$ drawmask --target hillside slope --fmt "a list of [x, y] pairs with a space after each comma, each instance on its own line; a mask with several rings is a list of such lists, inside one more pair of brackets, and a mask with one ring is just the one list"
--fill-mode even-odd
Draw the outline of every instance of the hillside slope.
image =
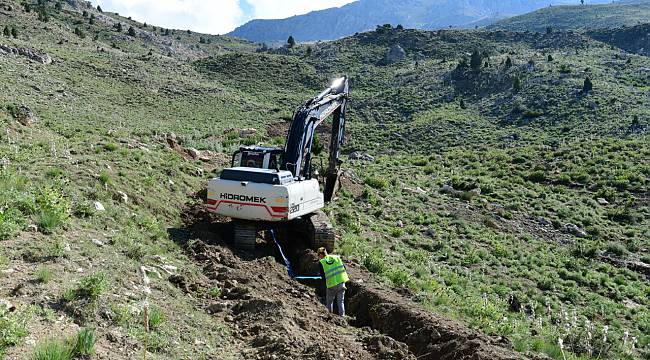
[[[0, 37], [0, 249], [0, 354], [10, 360], [31, 359], [40, 349], [66, 346], [65, 339], [92, 333], [97, 338], [92, 359], [159, 359], [323, 359], [384, 359], [645, 358], [650, 351], [649, 198], [650, 58], [625, 53], [579, 33], [534, 34], [499, 31], [421, 31], [384, 28], [331, 42], [280, 50], [262, 50], [247, 41], [157, 28], [85, 7], [32, 2], [29, 11], [15, 0], [0, 0], [0, 28], [8, 27], [10, 36]], [[350, 75], [353, 88], [342, 192], [326, 209], [341, 236], [336, 251], [344, 256], [355, 281], [350, 284], [349, 321], [325, 313], [316, 290], [289, 279], [268, 241], [261, 235], [256, 254], [237, 253], [227, 246], [227, 221], [210, 216], [203, 209], [205, 183], [229, 163], [231, 151], [245, 144], [282, 145], [293, 109], [341, 73]], [[398, 43], [405, 53], [401, 60], [385, 57]], [[592, 80], [593, 90], [583, 91], [586, 77]], [[306, 268], [316, 263], [305, 253]]]
[[[395, 25], [400, 24], [407, 28], [426, 29], [435, 29], [451, 27], [473, 27], [477, 25], [485, 25], [503, 18], [528, 12], [553, 4], [567, 4], [573, 2], [568, 0], [550, 1], [535, 0], [531, 1], [517, 0], [500, 1], [490, 0], [466, 0], [460, 1], [438, 0], [408, 0], [399, 2], [387, 0], [360, 0], [339, 8], [326, 9], [284, 19], [272, 20], [253, 20], [239, 27], [228, 35], [258, 42], [274, 43], [284, 42], [291, 34], [298, 42], [335, 39], [373, 29], [378, 25], [389, 24]], [[593, 2], [606, 2], [599, 0]]]
[[650, 1], [644, 0], [597, 5], [583, 6], [556, 6], [544, 8], [530, 13], [502, 20], [488, 27], [492, 29], [500, 29], [512, 31], [532, 31], [543, 32], [548, 28], [568, 30], [611, 28], [626, 26], [633, 26], [650, 22]]

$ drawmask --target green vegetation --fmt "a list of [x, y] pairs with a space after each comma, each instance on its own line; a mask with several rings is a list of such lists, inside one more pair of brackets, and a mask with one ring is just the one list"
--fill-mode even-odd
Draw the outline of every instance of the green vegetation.
[[[172, 235], [180, 226], [182, 206], [216, 174], [233, 149], [243, 144], [282, 144], [283, 129], [294, 108], [342, 72], [351, 76], [354, 101], [349, 113], [349, 140], [345, 150], [371, 154], [375, 161], [345, 161], [346, 176], [354, 185], [344, 187], [337, 202], [327, 208], [342, 236], [337, 251], [360, 262], [389, 286], [409, 288], [421, 305], [512, 341], [517, 350], [543, 352], [556, 359], [571, 358], [641, 358], [649, 356], [648, 279], [629, 264], [649, 261], [650, 234], [648, 122], [650, 118], [648, 58], [628, 54], [579, 34], [562, 32], [556, 24], [549, 33], [519, 33], [447, 30], [432, 32], [386, 28], [331, 42], [296, 46], [288, 53], [224, 37], [151, 28], [109, 13], [116, 25], [88, 21], [95, 10], [89, 8], [87, 18], [64, 3], [62, 9], [31, 2], [29, 14], [16, 5], [12, 20], [0, 15], [1, 22], [20, 29], [19, 38], [2, 38], [11, 46], [36, 49], [52, 56], [56, 66], [43, 65], [16, 55], [0, 55], [0, 82], [7, 90], [0, 93], [0, 240], [2, 269], [14, 263], [28, 269], [27, 292], [64, 300], [59, 308], [43, 303], [43, 316], [35, 317], [27, 311], [0, 313], [0, 350], [12, 355], [32, 352], [22, 342], [29, 332], [42, 326], [51, 332], [60, 316], [91, 327], [109, 323], [140, 348], [148, 338], [148, 350], [162, 358], [227, 358], [236, 353], [224, 325], [201, 309], [164, 277], [153, 276], [147, 322], [144, 315], [141, 267], [169, 264], [193, 274], [202, 270], [186, 259]], [[171, 149], [166, 139], [172, 132], [182, 148], [195, 148], [218, 159], [213, 163], [196, 160]], [[405, 49], [408, 61], [386, 66], [382, 61], [389, 47], [397, 42]], [[41, 119], [31, 127], [21, 126], [15, 118], [24, 103]], [[41, 350], [66, 355], [68, 341], [49, 341], [37, 346], [34, 357]], [[94, 336], [86, 332], [74, 343], [91, 350]], [[221, 296], [220, 288], [204, 288], [213, 299]], [[256, 128], [256, 134], [242, 137], [238, 129]], [[582, 94], [587, 78], [594, 81], [587, 97]], [[0, 295], [11, 300], [14, 281]], [[32, 27], [35, 17], [49, 22]], [[125, 36], [124, 29], [133, 29], [138, 36]]]
[[49, 339], [36, 345], [30, 360], [61, 360], [86, 359], [94, 353], [95, 337], [95, 333], [93, 329], [84, 328], [78, 331], [76, 335], [67, 339], [62, 340], [56, 339]]
[[502, 20], [488, 27], [490, 29], [499, 29], [515, 31], [531, 31], [544, 32], [548, 29], [564, 30], [575, 29], [598, 29], [638, 25], [642, 23], [647, 23], [647, 19], [650, 18], [650, 3], [643, 1], [632, 1], [628, 2], [615, 2], [611, 4], [580, 6], [551, 6], [526, 14]]

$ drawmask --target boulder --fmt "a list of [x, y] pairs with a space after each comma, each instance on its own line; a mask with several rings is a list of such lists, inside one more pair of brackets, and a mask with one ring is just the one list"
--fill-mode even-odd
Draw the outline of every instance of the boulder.
[[407, 188], [403, 188], [402, 191], [403, 193], [414, 194], [426, 194], [426, 191], [420, 188], [421, 187], [413, 188], [405, 187]]
[[576, 225], [574, 224], [569, 224], [571, 223], [564, 225], [564, 230], [565, 232], [573, 235], [580, 238], [584, 238], [588, 237], [588, 234], [582, 229]]
[[609, 203], [606, 199], [602, 198], [597, 198], [597, 200], [598, 204], [603, 206], [608, 205], [609, 205]]
[[94, 202], [94, 207], [96, 211], [105, 211], [105, 208], [101, 202], [97, 201]]
[[257, 130], [253, 128], [249, 128], [245, 129], [240, 129], [239, 132], [240, 137], [248, 137], [257, 134]]
[[357, 160], [370, 162], [374, 162], [376, 160], [373, 156], [363, 153], [355, 151], [355, 152], [350, 153], [348, 157], [351, 160]]
[[185, 151], [194, 159], [199, 159], [201, 156], [201, 152], [198, 150], [194, 148], [189, 148]]
[[31, 109], [25, 106], [21, 106], [13, 111], [13, 115], [18, 121], [18, 122], [24, 126], [31, 126], [39, 121], [38, 119]]
[[384, 58], [384, 63], [387, 64], [393, 64], [402, 60], [406, 59], [406, 53], [402, 47], [398, 44], [393, 44], [390, 48], [386, 54]]

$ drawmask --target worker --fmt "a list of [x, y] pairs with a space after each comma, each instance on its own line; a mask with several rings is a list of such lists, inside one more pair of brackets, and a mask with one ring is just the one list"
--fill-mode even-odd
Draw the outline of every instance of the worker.
[[335, 299], [337, 303], [338, 313], [341, 316], [345, 316], [345, 310], [344, 301], [346, 286], [345, 288], [345, 283], [349, 281], [349, 278], [344, 264], [340, 257], [335, 255], [329, 255], [324, 247], [320, 247], [317, 251], [326, 285], [326, 306], [329, 312], [333, 314], [334, 310], [333, 306]]

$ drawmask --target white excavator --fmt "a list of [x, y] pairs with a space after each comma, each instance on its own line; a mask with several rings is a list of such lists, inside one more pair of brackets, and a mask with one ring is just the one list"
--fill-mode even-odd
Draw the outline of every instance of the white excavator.
[[[332, 85], [297, 109], [293, 117], [284, 148], [250, 146], [240, 148], [233, 156], [231, 167], [223, 170], [218, 178], [212, 179], [208, 185], [207, 209], [217, 214], [233, 219], [235, 248], [251, 251], [255, 249], [258, 230], [275, 229], [283, 227], [305, 234], [312, 248], [324, 247], [332, 251], [335, 244], [335, 233], [330, 221], [322, 210], [327, 202], [332, 200], [338, 186], [340, 171], [340, 152], [345, 136], [346, 107], [349, 95], [349, 84], [347, 76], [334, 81]], [[323, 192], [312, 164], [313, 149], [316, 129], [331, 115], [333, 116], [328, 165], [324, 174]]]

